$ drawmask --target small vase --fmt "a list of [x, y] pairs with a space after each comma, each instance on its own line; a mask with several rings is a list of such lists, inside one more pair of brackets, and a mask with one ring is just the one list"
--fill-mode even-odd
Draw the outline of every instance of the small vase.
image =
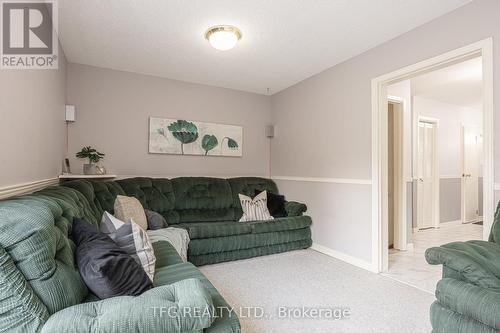
[[95, 164], [84, 164], [83, 167], [83, 173], [86, 175], [100, 175], [105, 174], [104, 168], [100, 167]]

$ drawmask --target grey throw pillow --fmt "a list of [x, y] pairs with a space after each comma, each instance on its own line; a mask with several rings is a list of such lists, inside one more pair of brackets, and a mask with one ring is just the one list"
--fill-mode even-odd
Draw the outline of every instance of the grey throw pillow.
[[154, 211], [144, 209], [146, 216], [149, 231], [150, 230], [155, 230], [165, 228], [169, 227], [168, 226], [168, 224], [165, 218], [160, 214]]
[[127, 252], [136, 262], [140, 264], [152, 282], [154, 277], [156, 259], [152, 245], [147, 232], [143, 229], [131, 219], [126, 223], [120, 220], [107, 212], [104, 212], [101, 222], [100, 229], [101, 232], [109, 236], [119, 247]]

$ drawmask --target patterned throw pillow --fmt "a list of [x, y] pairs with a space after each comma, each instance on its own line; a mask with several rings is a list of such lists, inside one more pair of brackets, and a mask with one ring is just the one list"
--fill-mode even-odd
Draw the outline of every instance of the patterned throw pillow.
[[133, 219], [142, 229], [147, 230], [148, 227], [147, 220], [143, 207], [139, 200], [133, 197], [118, 195], [115, 201], [114, 206], [115, 216], [119, 219], [123, 221], [127, 221]]
[[238, 194], [243, 212], [240, 222], [253, 221], [257, 221], [272, 220], [273, 218], [270, 214], [267, 205], [267, 191], [263, 191], [252, 199], [249, 197], [242, 194]]
[[131, 219], [126, 223], [120, 220], [107, 212], [104, 212], [101, 222], [100, 229], [101, 232], [109, 236], [120, 248], [124, 250], [141, 265], [152, 282], [154, 277], [156, 259], [151, 242], [146, 231], [143, 229]]

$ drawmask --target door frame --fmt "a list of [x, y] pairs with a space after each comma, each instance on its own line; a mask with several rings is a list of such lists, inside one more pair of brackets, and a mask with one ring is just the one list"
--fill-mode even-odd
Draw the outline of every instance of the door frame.
[[388, 102], [398, 107], [394, 109], [394, 142], [395, 144], [394, 159], [395, 164], [394, 169], [394, 231], [394, 248], [403, 251], [407, 250], [407, 226], [406, 219], [407, 210], [406, 203], [407, 199], [404, 158], [405, 154], [404, 147], [404, 118], [405, 106], [404, 101], [402, 98], [395, 96], [388, 96]]
[[388, 108], [387, 85], [413, 77], [417, 75], [478, 56], [482, 56], [483, 82], [482, 96], [483, 106], [483, 154], [484, 158], [483, 175], [483, 239], [487, 239], [493, 222], [494, 210], [494, 168], [493, 139], [494, 135], [493, 126], [493, 41], [491, 37], [451, 51], [372, 79], [372, 202], [372, 270], [378, 272], [388, 270], [388, 204], [387, 195], [388, 191], [387, 150], [387, 122]]
[[[432, 167], [433, 169], [433, 192], [438, 195], [435, 195], [432, 205], [433, 215], [433, 228], [439, 228], [440, 224], [440, 213], [439, 209], [440, 205], [440, 186], [439, 153], [438, 139], [439, 131], [439, 119], [425, 116], [418, 116], [416, 124], [415, 123], [413, 127], [417, 137], [417, 141], [413, 142], [412, 149], [418, 152], [419, 133], [418, 128], [420, 122], [435, 124], [435, 130], [433, 142], [433, 149], [435, 154]], [[418, 171], [418, 160], [413, 162], [415, 173], [414, 179], [417, 179]], [[417, 230], [419, 230], [418, 219], [417, 220]], [[413, 155], [418, 159], [418, 153]], [[418, 201], [418, 195], [417, 198]]]
[[[461, 174], [461, 224], [465, 224], [477, 222], [480, 217], [479, 212], [477, 215], [477, 220], [472, 222], [465, 222], [465, 184], [464, 172], [465, 154], [465, 147], [464, 143], [465, 135], [465, 128], [467, 127], [471, 128], [474, 127], [480, 129], [480, 126], [469, 125], [461, 122], [460, 135], [460, 140]], [[483, 187], [484, 185], [484, 177], [483, 179]], [[483, 144], [484, 147], [484, 141]], [[479, 204], [478, 207], [479, 209]]]

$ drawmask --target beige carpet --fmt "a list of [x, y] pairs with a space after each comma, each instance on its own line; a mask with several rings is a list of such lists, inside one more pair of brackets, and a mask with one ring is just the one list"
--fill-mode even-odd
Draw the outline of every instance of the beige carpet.
[[[257, 318], [244, 308], [243, 312], [251, 315], [240, 318], [243, 333], [289, 333], [298, 332], [303, 333], [358, 332], [362, 333], [373, 332], [379, 333], [386, 332], [409, 333], [430, 332], [429, 308], [434, 299], [433, 295], [386, 277], [369, 272], [312, 250], [301, 250], [287, 253], [201, 267], [203, 272], [233, 307], [257, 307], [256, 313], [259, 317], [263, 308], [264, 318]], [[348, 308], [351, 316], [342, 320], [299, 318], [278, 319], [279, 307], [293, 307], [322, 308], [324, 318], [328, 316], [328, 309]]]

